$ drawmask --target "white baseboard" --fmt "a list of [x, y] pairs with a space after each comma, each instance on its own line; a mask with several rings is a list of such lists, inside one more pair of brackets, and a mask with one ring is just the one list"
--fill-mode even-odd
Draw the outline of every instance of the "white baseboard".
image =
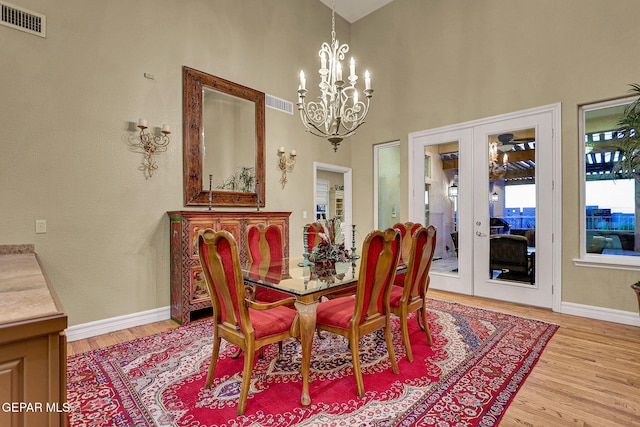
[[584, 305], [566, 302], [561, 302], [561, 313], [566, 314], [579, 316], [594, 319], [618, 323], [636, 326], [640, 326], [640, 317], [638, 313], [593, 306]]
[[150, 310], [86, 323], [72, 326], [67, 328], [65, 332], [67, 337], [67, 341], [74, 341], [91, 337], [115, 331], [146, 324], [170, 319], [170, 306]]

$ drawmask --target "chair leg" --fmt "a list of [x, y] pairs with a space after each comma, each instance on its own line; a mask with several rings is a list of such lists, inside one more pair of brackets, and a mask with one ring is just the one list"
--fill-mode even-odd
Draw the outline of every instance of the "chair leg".
[[252, 344], [245, 350], [244, 365], [242, 376], [241, 390], [237, 410], [237, 415], [243, 415], [245, 411], [246, 407], [246, 403], [248, 395], [250, 385], [251, 375], [253, 367], [255, 351]]
[[361, 369], [359, 357], [358, 341], [358, 337], [352, 336], [349, 339], [349, 346], [351, 350], [352, 358], [352, 363], [354, 372], [354, 376], [356, 380], [357, 389], [359, 397], [364, 397], [364, 387]]
[[395, 356], [392, 339], [390, 323], [388, 315], [386, 325], [384, 331], [385, 339], [389, 355], [390, 360], [392, 365], [392, 370], [394, 374], [399, 374], [399, 370]]
[[426, 310], [423, 306], [423, 308], [420, 308], [418, 313], [417, 314], [418, 323], [420, 326], [420, 323], [419, 319], [422, 319], [422, 324], [421, 329], [424, 330], [427, 340], [428, 345], [430, 348], [433, 344], [432, 335], [431, 337], [430, 329], [428, 324], [428, 320], [426, 314]]
[[221, 340], [214, 331], [213, 343], [212, 356], [210, 363], [209, 369], [205, 384], [205, 388], [210, 388], [213, 377], [213, 374], [215, 370], [217, 363]]
[[407, 358], [409, 362], [413, 362], [413, 357], [412, 353], [411, 344], [409, 340], [408, 325], [407, 313], [403, 312], [400, 318], [401, 327], [402, 335], [406, 352]]

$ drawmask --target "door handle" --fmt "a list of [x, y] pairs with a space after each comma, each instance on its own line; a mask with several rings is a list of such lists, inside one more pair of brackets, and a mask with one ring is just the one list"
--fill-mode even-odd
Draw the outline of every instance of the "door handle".
[[486, 237], [487, 235], [479, 231], [475, 231], [477, 232], [475, 234], [480, 237]]

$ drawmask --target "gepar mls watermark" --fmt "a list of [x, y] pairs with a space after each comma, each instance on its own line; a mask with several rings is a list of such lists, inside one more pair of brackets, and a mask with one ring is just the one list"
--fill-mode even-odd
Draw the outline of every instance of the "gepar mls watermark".
[[7, 413], [37, 413], [46, 412], [65, 413], [70, 411], [70, 405], [66, 402], [62, 403], [58, 402], [3, 402], [0, 408], [1, 411]]

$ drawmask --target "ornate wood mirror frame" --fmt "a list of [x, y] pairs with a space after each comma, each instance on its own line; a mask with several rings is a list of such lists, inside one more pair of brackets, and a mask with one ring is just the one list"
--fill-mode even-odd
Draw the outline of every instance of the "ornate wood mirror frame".
[[203, 119], [203, 87], [255, 103], [255, 139], [256, 143], [255, 156], [255, 192], [228, 191], [212, 190], [211, 195], [211, 206], [260, 207], [265, 207], [265, 160], [264, 155], [265, 133], [265, 97], [264, 93], [188, 67], [183, 67], [184, 125], [184, 206], [209, 206], [209, 191], [203, 188], [203, 145], [202, 141]]

